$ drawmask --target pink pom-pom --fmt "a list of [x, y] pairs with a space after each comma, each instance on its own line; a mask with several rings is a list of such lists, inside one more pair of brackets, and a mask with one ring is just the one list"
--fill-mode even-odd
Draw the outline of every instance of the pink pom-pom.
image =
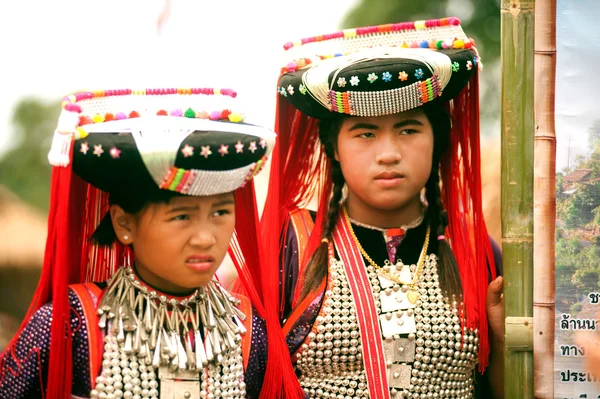
[[293, 61], [291, 62], [289, 62], [286, 67], [288, 72], [295, 72], [298, 68], [298, 66], [295, 61], [294, 63]]
[[212, 113], [211, 111], [209, 118], [212, 120], [220, 120], [221, 118], [221, 111], [213, 111]]
[[183, 115], [183, 111], [180, 109], [175, 109], [171, 111], [171, 116], [181, 116]]
[[75, 104], [66, 104], [64, 107], [64, 109], [71, 112], [75, 112], [79, 113], [81, 112], [81, 108], [79, 105]]
[[115, 118], [116, 120], [120, 120], [127, 119], [127, 115], [123, 112], [119, 112], [115, 114]]

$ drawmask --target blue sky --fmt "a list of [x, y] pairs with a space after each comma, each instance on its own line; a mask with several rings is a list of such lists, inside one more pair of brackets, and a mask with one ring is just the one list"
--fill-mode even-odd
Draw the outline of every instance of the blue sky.
[[557, 171], [567, 166], [567, 157], [570, 135], [571, 141], [571, 161], [576, 154], [587, 154], [587, 137], [588, 129], [595, 119], [600, 119], [600, 79], [599, 75], [600, 57], [600, 38], [598, 34], [600, 30], [600, 0], [557, 0], [557, 61], [556, 84], [556, 120], [557, 144]]

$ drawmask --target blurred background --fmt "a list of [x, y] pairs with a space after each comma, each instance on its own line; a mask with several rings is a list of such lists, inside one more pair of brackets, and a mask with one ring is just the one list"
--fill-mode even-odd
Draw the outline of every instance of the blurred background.
[[[485, 211], [491, 235], [500, 243], [500, 126], [499, 122], [500, 46], [500, 0], [441, 0], [437, 1], [375, 0], [304, 0], [300, 2], [257, 0], [50, 0], [22, 0], [0, 3], [0, 46], [3, 62], [0, 84], [0, 349], [7, 343], [23, 317], [38, 280], [44, 251], [50, 180], [50, 169], [46, 157], [63, 96], [82, 90], [159, 87], [225, 87], [237, 90], [248, 121], [269, 126], [273, 125], [276, 86], [284, 43], [305, 37], [332, 32], [344, 28], [450, 16], [459, 16], [467, 33], [475, 39], [484, 63], [481, 89], [483, 174]], [[263, 203], [268, 183], [266, 170], [257, 180], [259, 203]], [[231, 279], [231, 267], [225, 264], [220, 274]]]

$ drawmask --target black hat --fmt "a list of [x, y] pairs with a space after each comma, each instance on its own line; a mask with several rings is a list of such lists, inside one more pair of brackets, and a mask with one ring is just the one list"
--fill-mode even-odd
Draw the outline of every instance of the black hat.
[[[235, 91], [227, 90], [199, 89], [151, 89], [142, 91], [122, 90], [81, 93], [66, 98], [49, 159], [55, 165], [64, 166], [72, 161], [73, 171], [87, 182], [106, 192], [145, 192], [159, 188], [189, 195], [212, 195], [236, 190], [260, 170], [274, 145], [275, 135], [271, 130], [243, 122], [243, 116], [234, 110]], [[71, 136], [74, 141], [71, 160], [64, 148], [70, 148]]]
[[374, 116], [398, 113], [422, 106], [427, 103], [452, 99], [465, 87], [480, 65], [479, 58], [472, 41], [466, 37], [457, 18], [446, 19], [351, 29], [342, 32], [305, 39], [297, 43], [289, 43], [285, 46], [291, 60], [283, 70], [278, 86], [279, 94], [307, 116], [325, 119], [341, 115]]

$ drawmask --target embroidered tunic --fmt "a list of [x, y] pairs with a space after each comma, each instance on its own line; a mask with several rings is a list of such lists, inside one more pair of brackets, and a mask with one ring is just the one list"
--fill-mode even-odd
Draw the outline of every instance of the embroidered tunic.
[[[476, 331], [466, 331], [461, 328], [460, 313], [456, 303], [451, 303], [443, 297], [438, 283], [437, 262], [437, 241], [432, 240], [418, 285], [419, 299], [412, 305], [398, 284], [378, 274], [374, 267], [365, 262], [381, 330], [389, 393], [390, 398], [462, 398], [487, 397], [482, 391], [485, 379], [475, 382], [479, 375], [474, 369], [477, 362], [478, 339]], [[290, 295], [286, 295], [289, 314], [284, 326], [287, 342], [302, 387], [310, 398], [369, 398], [369, 392], [364, 362], [371, 359], [364, 359], [357, 313], [345, 270], [336, 247], [336, 259], [331, 260], [326, 282], [321, 289], [291, 310]], [[388, 257], [385, 240], [380, 232], [354, 224], [353, 230], [366, 252], [380, 266]], [[397, 248], [397, 257], [406, 265], [416, 264], [422, 247], [427, 226], [425, 222], [418, 227], [410, 230]], [[287, 249], [283, 271], [288, 277], [298, 273], [296, 265], [300, 244], [295, 235], [298, 230], [295, 226], [288, 231]]]
[[[32, 317], [12, 348], [7, 348], [0, 360], [0, 399], [42, 398], [45, 389], [50, 347], [50, 328], [52, 320], [52, 304], [48, 303], [40, 308]], [[72, 285], [68, 293], [71, 306], [71, 320], [73, 361], [72, 398], [89, 398], [92, 387], [92, 379], [96, 378], [100, 371], [98, 360], [102, 361], [102, 337], [94, 339], [94, 335], [97, 330], [96, 325], [90, 325], [90, 319], [97, 323], [95, 315], [90, 316], [87, 310], [95, 308], [102, 291], [97, 285], [92, 284]], [[242, 343], [242, 351], [245, 366], [244, 379], [246, 386], [246, 397], [251, 398], [258, 398], [262, 384], [266, 363], [267, 344], [264, 320], [247, 304], [252, 310], [246, 320], [248, 332]], [[207, 392], [199, 392], [200, 397], [207, 397]], [[155, 387], [159, 392], [161, 387]], [[214, 386], [210, 390], [214, 393]]]

